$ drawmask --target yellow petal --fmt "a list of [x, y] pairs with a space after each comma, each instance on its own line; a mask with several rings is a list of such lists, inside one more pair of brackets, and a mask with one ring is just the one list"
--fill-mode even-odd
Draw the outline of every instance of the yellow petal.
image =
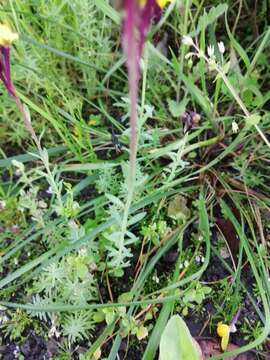
[[224, 337], [223, 336], [230, 332], [230, 327], [228, 325], [224, 324], [221, 322], [219, 322], [217, 328], [217, 332], [220, 337]]
[[223, 351], [227, 351], [226, 350], [228, 346], [229, 340], [229, 333], [226, 333], [228, 334], [224, 334], [226, 335], [222, 337], [221, 344], [221, 348]]
[[228, 324], [224, 324], [221, 322], [219, 322], [217, 327], [217, 331], [218, 335], [222, 338], [221, 341], [221, 348], [224, 352], [226, 350], [229, 342], [230, 330], [230, 326], [226, 325]]
[[11, 30], [7, 25], [1, 24], [0, 25], [0, 46], [7, 46], [11, 45], [12, 42], [18, 39], [18, 34], [11, 31]]
[[169, 3], [173, 0], [156, 0], [156, 2], [160, 8], [164, 8], [167, 4], [168, 3]]
[[146, 4], [147, 0], [139, 0], [139, 5], [141, 8], [145, 8], [144, 7]]

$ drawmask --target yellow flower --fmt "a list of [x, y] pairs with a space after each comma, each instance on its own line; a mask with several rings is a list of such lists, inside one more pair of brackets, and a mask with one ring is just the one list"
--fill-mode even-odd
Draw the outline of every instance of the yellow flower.
[[11, 30], [7, 25], [1, 24], [0, 24], [0, 46], [10, 46], [12, 42], [18, 39], [18, 34], [11, 31]]
[[164, 8], [167, 4], [168, 3], [172, 2], [172, 0], [156, 0], [156, 2], [160, 8]]
[[217, 333], [221, 338], [221, 349], [225, 352], [228, 346], [230, 333], [230, 326], [221, 322], [219, 322], [217, 328]]
[[146, 4], [147, 0], [139, 0], [139, 5], [141, 8], [145, 8], [144, 7]]
[[[160, 8], [164, 8], [167, 4], [168, 3], [172, 1], [173, 0], [156, 0], [156, 2]], [[147, 0], [139, 0], [139, 4], [141, 8], [144, 8], [145, 4], [146, 6]]]

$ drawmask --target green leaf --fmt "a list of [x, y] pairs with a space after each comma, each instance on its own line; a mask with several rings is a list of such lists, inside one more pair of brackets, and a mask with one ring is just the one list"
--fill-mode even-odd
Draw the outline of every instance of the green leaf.
[[210, 103], [208, 98], [198, 87], [198, 86], [193, 83], [191, 79], [183, 74], [181, 74], [181, 78], [183, 81], [189, 93], [194, 99], [201, 107], [207, 116], [210, 116], [211, 112], [211, 108]]
[[117, 206], [121, 209], [124, 208], [124, 204], [120, 199], [115, 196], [111, 194], [105, 194], [105, 195], [111, 203]]
[[225, 18], [225, 23], [227, 31], [228, 34], [231, 42], [231, 44], [236, 51], [239, 55], [243, 61], [247, 69], [248, 71], [251, 65], [249, 58], [245, 50], [244, 49], [236, 39], [231, 32], [228, 23], [227, 15]]
[[139, 213], [130, 218], [128, 222], [128, 226], [134, 225], [135, 224], [139, 222], [146, 216], [146, 212], [143, 212]]
[[201, 353], [199, 349], [191, 335], [187, 326], [183, 319], [178, 315], [174, 315], [168, 322], [165, 328], [161, 337], [160, 346], [160, 360], [200, 360], [202, 357]]
[[105, 314], [105, 320], [107, 325], [109, 325], [113, 323], [115, 318], [115, 313], [112, 311], [111, 311]]
[[211, 24], [215, 22], [215, 20], [226, 12], [228, 8], [228, 5], [226, 4], [220, 4], [216, 7], [212, 7], [209, 12], [208, 14], [205, 10], [205, 13], [201, 16], [200, 16], [198, 24], [196, 28], [197, 29], [188, 35], [192, 36], [196, 36], [204, 29]]
[[190, 210], [187, 206], [187, 202], [186, 198], [181, 195], [178, 194], [173, 197], [173, 198], [169, 203], [167, 214], [170, 218], [172, 218], [176, 220], [185, 220], [189, 218], [190, 216]]
[[131, 292], [126, 292], [122, 294], [118, 297], [118, 302], [123, 303], [127, 303], [131, 301], [132, 301], [133, 296]]
[[105, 316], [104, 312], [100, 311], [96, 311], [98, 312], [94, 313], [93, 318], [94, 321], [98, 323], [103, 322], [105, 318]]
[[136, 335], [138, 340], [141, 340], [147, 337], [148, 336], [148, 332], [147, 328], [142, 325], [138, 328]]
[[181, 102], [177, 102], [173, 100], [170, 100], [168, 101], [169, 109], [173, 117], [178, 117], [185, 112], [187, 104], [188, 104], [189, 100], [190, 99], [184, 98]]
[[210, 294], [212, 290], [211, 287], [205, 286], [203, 286], [202, 289], [205, 295], [206, 294]]
[[247, 126], [251, 127], [255, 125], [258, 125], [261, 119], [261, 116], [258, 114], [251, 114], [250, 116], [246, 118], [246, 122]]
[[109, 5], [107, 1], [103, 0], [96, 0], [95, 3], [95, 4], [101, 11], [115, 23], [119, 25], [120, 23], [120, 16], [118, 12], [111, 6]]
[[82, 263], [78, 263], [76, 267], [78, 277], [82, 279], [84, 279], [88, 273], [88, 269], [86, 265]]

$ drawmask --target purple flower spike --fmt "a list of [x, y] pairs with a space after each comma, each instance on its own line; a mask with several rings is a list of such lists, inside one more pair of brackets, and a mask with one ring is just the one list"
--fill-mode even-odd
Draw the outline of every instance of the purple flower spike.
[[129, 87], [130, 109], [130, 169], [128, 179], [128, 185], [132, 194], [134, 186], [135, 171], [137, 148], [137, 111], [138, 89], [138, 85], [140, 77], [140, 61], [142, 54], [146, 35], [149, 29], [152, 20], [156, 22], [158, 21], [161, 15], [161, 8], [166, 5], [168, 0], [124, 0], [124, 16], [122, 34], [122, 45], [124, 53], [126, 57], [126, 62], [128, 71]]
[[10, 28], [6, 25], [0, 23], [0, 80], [2, 81], [10, 96], [15, 97], [16, 97], [16, 93], [11, 79], [10, 62], [10, 49], [12, 42], [18, 39], [18, 34], [12, 32]]
[[[127, 59], [127, 64], [129, 68], [130, 59], [134, 56], [133, 60], [136, 60], [138, 69], [139, 71], [139, 61], [141, 57], [143, 49], [146, 36], [150, 26], [152, 19], [155, 23], [160, 19], [161, 15], [161, 7], [158, 5], [156, 0], [148, 0], [144, 1], [132, 0], [124, 0], [124, 6], [125, 14], [123, 28], [123, 32], [122, 41], [123, 49]], [[139, 72], [138, 75], [139, 78]]]
[[4, 85], [10, 96], [15, 97], [16, 95], [15, 89], [11, 79], [10, 62], [10, 47], [0, 46], [0, 78], [2, 81]]

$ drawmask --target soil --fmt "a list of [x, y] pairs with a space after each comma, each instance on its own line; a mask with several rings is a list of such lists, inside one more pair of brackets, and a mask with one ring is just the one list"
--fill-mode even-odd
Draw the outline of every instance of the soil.
[[0, 347], [1, 360], [11, 360], [18, 359], [18, 355], [23, 355], [25, 360], [45, 360], [53, 358], [58, 352], [58, 348], [56, 344], [52, 341], [48, 341], [46, 342], [44, 338], [35, 334], [31, 329], [28, 338], [20, 346], [15, 343], [10, 343], [4, 346]]

